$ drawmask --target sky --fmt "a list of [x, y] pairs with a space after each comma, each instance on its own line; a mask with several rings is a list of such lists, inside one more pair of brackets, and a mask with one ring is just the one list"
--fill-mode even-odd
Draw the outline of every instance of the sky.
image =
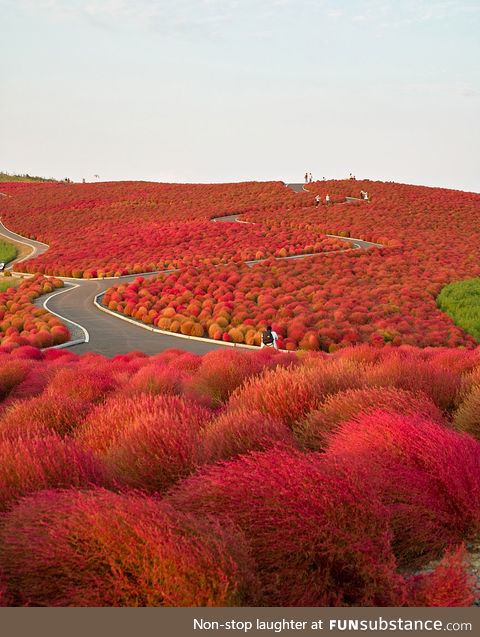
[[148, 180], [166, 182], [226, 182], [250, 180], [301, 181], [306, 170], [316, 178], [345, 178], [351, 171], [357, 177], [480, 191], [480, 0], [0, 0], [0, 170], [77, 180]]

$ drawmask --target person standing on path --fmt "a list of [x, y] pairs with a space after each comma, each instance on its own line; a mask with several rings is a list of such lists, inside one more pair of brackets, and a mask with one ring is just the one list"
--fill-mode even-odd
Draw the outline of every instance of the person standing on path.
[[267, 326], [265, 331], [262, 333], [261, 348], [266, 347], [272, 347], [278, 350], [277, 339], [278, 341], [278, 334], [274, 331], [273, 331], [271, 326]]
[[304, 177], [305, 181], [305, 183], [308, 183], [308, 173], [306, 172]]
[[309, 175], [309, 183], [312, 183], [313, 181], [313, 177], [311, 172]]

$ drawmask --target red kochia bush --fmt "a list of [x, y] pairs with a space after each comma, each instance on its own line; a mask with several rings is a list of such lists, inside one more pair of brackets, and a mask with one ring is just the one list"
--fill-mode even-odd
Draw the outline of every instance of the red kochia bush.
[[332, 438], [326, 454], [327, 458], [343, 464], [342, 470], [376, 491], [390, 511], [394, 533], [394, 546], [397, 557], [405, 565], [421, 564], [430, 559], [437, 558], [443, 549], [475, 536], [480, 530], [480, 444], [470, 436], [461, 434], [419, 416], [402, 416], [379, 411], [360, 416], [357, 420], [342, 424]]
[[480, 384], [472, 387], [471, 391], [467, 394], [455, 413], [453, 420], [454, 426], [459, 430], [467, 432], [472, 435], [478, 440], [480, 440]]
[[42, 393], [42, 392], [48, 383], [54, 371], [53, 366], [42, 361], [31, 365], [24, 379], [13, 388], [4, 404], [10, 404], [15, 401], [36, 396]]
[[468, 558], [464, 546], [460, 545], [456, 549], [446, 552], [445, 556], [434, 570], [414, 576], [411, 582], [411, 591], [406, 606], [433, 607], [470, 607], [478, 598], [478, 594], [475, 577], [468, 570]]
[[166, 394], [177, 395], [182, 393], [184, 379], [187, 374], [175, 368], [160, 364], [147, 364], [139, 369], [133, 376], [128, 383], [128, 387], [122, 393], [145, 393], [154, 395], [159, 394]]
[[102, 369], [98, 370], [88, 368], [84, 361], [89, 359], [83, 358], [82, 363], [78, 363], [68, 367], [61, 368], [52, 379], [47, 388], [47, 392], [60, 397], [69, 396], [93, 402], [99, 402], [111, 391], [116, 387], [116, 383], [110, 374]]
[[12, 390], [16, 386], [22, 382], [27, 377], [29, 369], [29, 364], [24, 361], [7, 358], [4, 357], [0, 362], [0, 400], [3, 400]]
[[420, 392], [416, 393], [391, 387], [370, 387], [359, 389], [350, 389], [327, 397], [318, 410], [313, 411], [302, 421], [295, 425], [295, 435], [304, 448], [315, 450], [321, 450], [328, 446], [328, 440], [337, 427], [342, 423], [370, 411], [381, 409], [390, 413], [407, 414], [419, 414], [436, 422], [443, 423], [443, 414], [430, 399]]
[[369, 384], [380, 386], [391, 386], [416, 392], [422, 392], [432, 399], [437, 406], [444, 410], [451, 410], [454, 406], [461, 384], [461, 377], [459, 372], [450, 369], [434, 362], [421, 360], [417, 351], [413, 354], [392, 354], [376, 365], [368, 374]]
[[89, 453], [81, 450], [72, 441], [65, 441], [56, 435], [51, 435], [40, 438], [8, 440], [0, 442], [0, 511], [5, 510], [13, 501], [26, 494], [49, 488], [62, 488], [72, 486], [87, 486], [93, 484], [106, 485], [106, 474], [101, 464]]
[[255, 582], [244, 539], [239, 532], [221, 529], [218, 524], [181, 514], [151, 498], [130, 494], [119, 495], [100, 489], [88, 491], [46, 491], [25, 499], [7, 514], [1, 534], [0, 558], [15, 605], [136, 607], [145, 606], [246, 606], [255, 599]]
[[0, 607], [7, 607], [11, 605], [12, 601], [9, 594], [3, 573], [0, 572]]
[[300, 367], [278, 367], [272, 370], [266, 370], [261, 376], [247, 380], [243, 385], [233, 392], [228, 403], [228, 410], [242, 409], [246, 404], [251, 409], [267, 414], [285, 423], [290, 426], [311, 411], [317, 408], [325, 397], [329, 394], [350, 388], [361, 386], [363, 381], [363, 368], [348, 361], [336, 360], [322, 360], [318, 359]]
[[265, 450], [280, 442], [293, 447], [295, 443], [291, 430], [282, 422], [260, 412], [250, 411], [247, 405], [245, 409], [231, 412], [227, 411], [207, 425], [202, 435], [203, 456], [204, 462], [215, 462], [219, 460], [231, 458], [252, 451], [260, 451]]
[[207, 353], [202, 358], [201, 366], [186, 387], [187, 393], [209, 398], [214, 405], [222, 404], [236, 388], [243, 383], [246, 379], [259, 373], [264, 366], [263, 360], [255, 354], [232, 350], [220, 350]]
[[17, 437], [29, 437], [51, 433], [57, 433], [62, 436], [71, 432], [85, 418], [92, 405], [87, 401], [67, 396], [62, 397], [41, 395], [22, 401], [18, 401], [8, 407], [0, 419], [0, 439], [13, 439]]
[[202, 428], [211, 418], [211, 412], [195, 403], [176, 396], [159, 396], [140, 395], [131, 398], [113, 397], [92, 411], [86, 421], [78, 430], [76, 438], [81, 446], [93, 451], [102, 458], [114, 476], [132, 486], [153, 491], [163, 490], [179, 479], [189, 474], [197, 464], [200, 450], [199, 436]]
[[200, 517], [211, 514], [232, 521], [242, 529], [250, 542], [253, 556], [257, 562], [261, 579], [264, 605], [298, 606], [359, 605], [396, 605], [400, 600], [399, 579], [394, 573], [395, 563], [390, 547], [390, 531], [386, 511], [376, 498], [364, 486], [339, 475], [324, 463], [320, 454], [307, 454], [276, 448], [266, 452], [249, 454], [232, 461], [205, 469], [181, 483], [167, 499], [177, 508]]

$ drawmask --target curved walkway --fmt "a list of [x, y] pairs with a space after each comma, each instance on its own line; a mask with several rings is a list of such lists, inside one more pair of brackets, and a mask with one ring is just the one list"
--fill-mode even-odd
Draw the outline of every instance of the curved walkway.
[[[38, 299], [37, 303], [63, 320], [69, 328], [73, 338], [66, 346], [75, 346], [75, 353], [95, 352], [109, 357], [134, 351], [141, 351], [150, 355], [172, 348], [180, 349], [194, 353], [202, 354], [233, 345], [205, 339], [182, 338], [172, 333], [154, 332], [151, 328], [130, 320], [122, 320], [123, 317], [95, 304], [96, 298], [113, 285], [112, 279], [98, 280], [64, 279], [66, 287]], [[11, 270], [15, 264], [43, 253], [49, 248], [44, 243], [28, 239], [8, 229], [0, 222], [0, 235], [31, 248], [31, 254], [13, 261], [8, 266]], [[373, 248], [381, 245], [350, 238], [327, 235], [352, 243], [353, 247], [345, 250]], [[216, 222], [226, 222], [249, 223], [239, 221], [239, 214], [212, 219]], [[132, 282], [139, 274], [117, 277], [116, 281]], [[277, 259], [296, 259], [311, 256], [321, 256], [324, 252], [310, 255], [298, 255]], [[303, 184], [290, 184], [289, 187], [298, 192], [303, 188]], [[246, 262], [250, 267], [263, 261], [263, 260]], [[148, 272], [143, 276], [153, 276], [161, 272]]]
[[15, 243], [24, 245], [31, 249], [30, 253], [25, 256], [16, 258], [9, 263], [6, 269], [11, 270], [14, 265], [26, 260], [40, 255], [46, 252], [49, 247], [47, 244], [33, 240], [27, 239], [21, 235], [11, 231], [5, 227], [0, 220], [0, 235], [10, 240]]

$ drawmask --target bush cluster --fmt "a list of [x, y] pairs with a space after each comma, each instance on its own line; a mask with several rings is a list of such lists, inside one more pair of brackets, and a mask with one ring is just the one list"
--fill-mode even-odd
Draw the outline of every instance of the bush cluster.
[[9, 352], [0, 349], [0, 604], [18, 606], [350, 606], [466, 606], [476, 601], [477, 593], [470, 571], [468, 547], [480, 532], [480, 350], [420, 349], [403, 346], [393, 350], [363, 346], [342, 350], [332, 355], [317, 353], [280, 354], [273, 351], [213, 353], [199, 356], [172, 349], [152, 357], [136, 352], [107, 359], [93, 353], [79, 357], [63, 350], [40, 350], [22, 345]]

